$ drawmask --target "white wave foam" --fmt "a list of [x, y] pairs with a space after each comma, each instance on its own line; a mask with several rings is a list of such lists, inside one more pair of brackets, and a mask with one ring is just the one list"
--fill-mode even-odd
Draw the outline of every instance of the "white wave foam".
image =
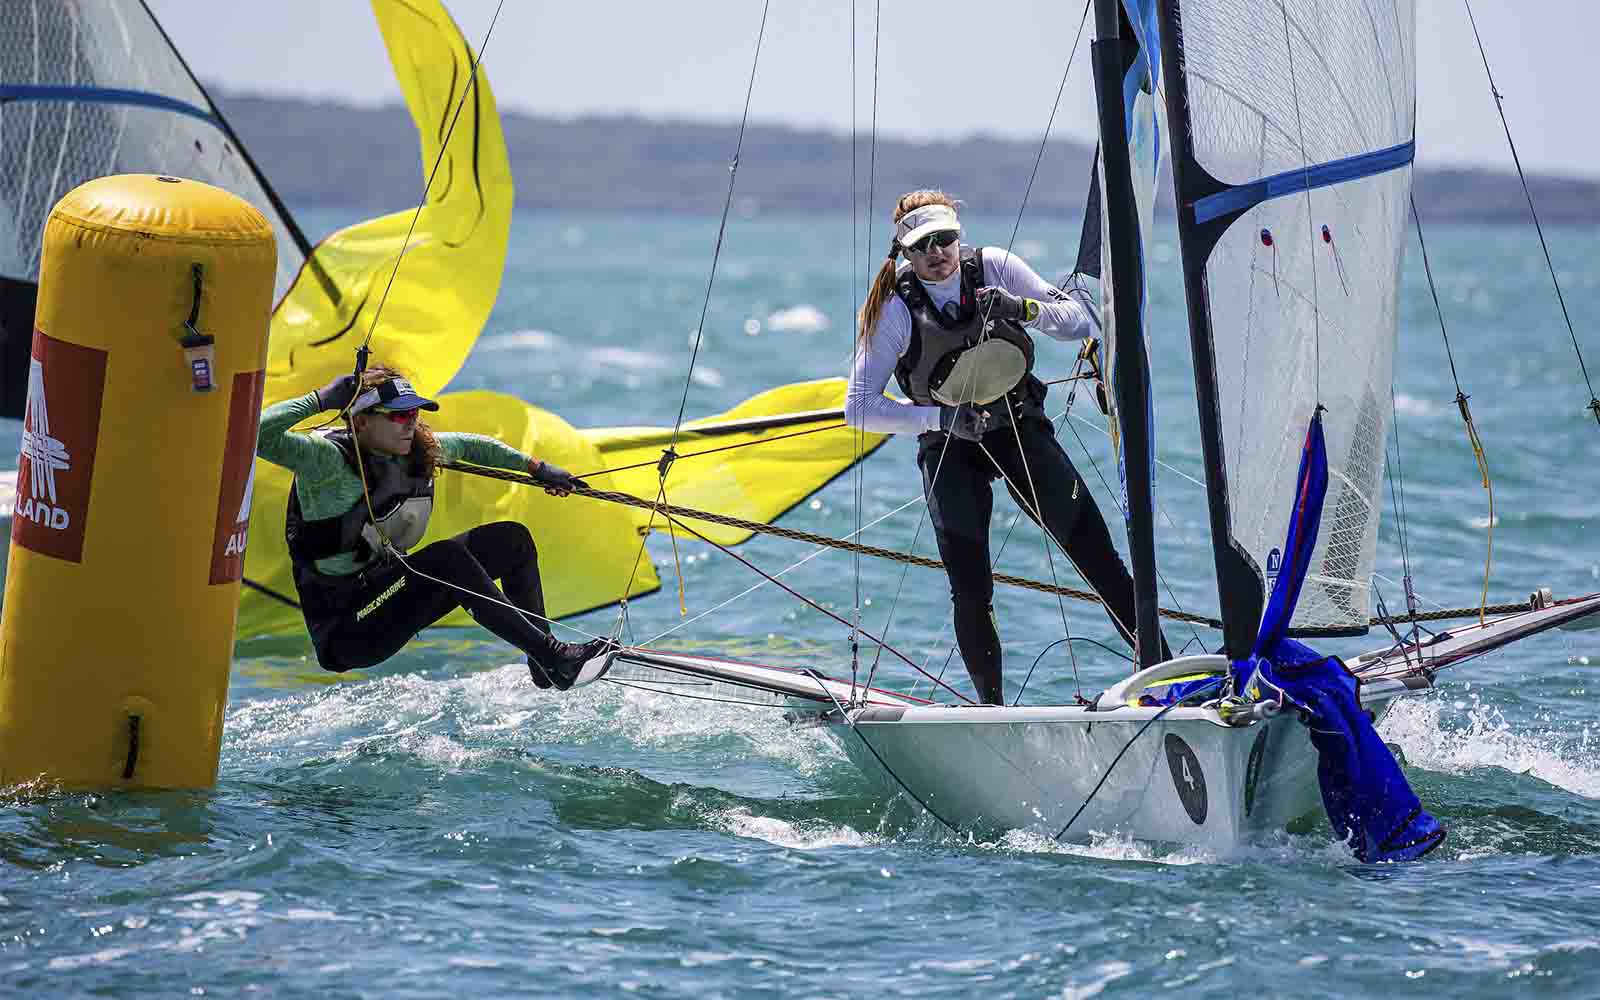
[[484, 338], [477, 343], [478, 350], [491, 351], [534, 349], [550, 349], [562, 346], [562, 339], [552, 332], [535, 329], [528, 329]]
[[1393, 405], [1396, 413], [1404, 416], [1429, 417], [1441, 412], [1441, 407], [1429, 400], [1414, 397], [1398, 391], [1394, 397]]
[[586, 359], [590, 364], [605, 367], [613, 367], [635, 372], [660, 370], [668, 366], [668, 361], [663, 355], [613, 346], [594, 348], [586, 353]]
[[[1590, 799], [1600, 799], [1600, 761], [1593, 757], [1587, 730], [1575, 748], [1569, 734], [1515, 732], [1496, 707], [1483, 703], [1475, 692], [1469, 699], [1448, 704], [1443, 698], [1406, 698], [1395, 701], [1379, 723], [1378, 730], [1385, 740], [1400, 745], [1409, 765], [1449, 774], [1460, 774], [1477, 768], [1494, 767], [1536, 777], [1564, 790]], [[1464, 729], [1447, 726], [1442, 718], [1447, 707], [1467, 710], [1468, 724]]]
[[139, 949], [124, 947], [105, 949], [85, 954], [53, 957], [47, 964], [47, 968], [52, 971], [65, 971], [89, 966], [106, 964], [136, 952]]
[[1190, 865], [1217, 861], [1216, 853], [1197, 847], [1187, 847], [1163, 853], [1153, 845], [1136, 841], [1124, 835], [1091, 832], [1089, 842], [1059, 842], [1045, 834], [1032, 831], [1013, 830], [1003, 833], [998, 841], [974, 845], [1009, 852], [1068, 855], [1101, 860], [1146, 862], [1175, 865]]
[[830, 319], [818, 308], [809, 304], [803, 304], [774, 312], [767, 317], [765, 324], [768, 329], [779, 332], [819, 332], [830, 328]]
[[1081, 985], [1074, 980], [1065, 987], [1061, 995], [1068, 1000], [1081, 1000], [1099, 995], [1112, 983], [1133, 973], [1133, 964], [1119, 960], [1113, 960], [1100, 963], [1088, 971], [1096, 977]]
[[713, 825], [735, 836], [761, 840], [782, 847], [803, 850], [812, 850], [836, 847], [861, 847], [879, 843], [876, 839], [851, 828], [821, 822], [798, 824], [775, 818], [755, 815], [745, 808], [739, 807], [720, 811], [711, 817]]

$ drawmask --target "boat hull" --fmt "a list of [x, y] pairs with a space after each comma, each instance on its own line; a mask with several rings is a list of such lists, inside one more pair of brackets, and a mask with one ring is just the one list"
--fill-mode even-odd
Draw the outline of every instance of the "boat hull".
[[987, 832], [1022, 830], [1079, 842], [1103, 835], [1225, 849], [1321, 810], [1316, 754], [1299, 719], [1288, 713], [1241, 726], [1226, 725], [1213, 709], [1180, 708], [1153, 722], [1160, 709], [1125, 707], [1103, 712], [1077, 708], [992, 708], [935, 706], [905, 709], [876, 707], [852, 711], [849, 723], [837, 722], [829, 729], [861, 768], [881, 774], [954, 828]]

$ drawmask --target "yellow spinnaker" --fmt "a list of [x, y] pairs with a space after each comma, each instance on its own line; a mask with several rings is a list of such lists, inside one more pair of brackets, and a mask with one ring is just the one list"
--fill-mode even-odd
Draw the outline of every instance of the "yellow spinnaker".
[[[671, 465], [666, 484], [666, 501], [673, 505], [696, 508], [753, 521], [773, 521], [881, 445], [887, 435], [857, 432], [843, 425], [841, 412], [846, 388], [844, 379], [826, 379], [784, 385], [757, 395], [722, 414], [685, 423], [674, 450], [679, 457]], [[660, 485], [657, 464], [671, 440], [671, 428], [621, 427], [583, 432], [598, 447], [606, 469], [614, 469], [612, 489], [655, 500]], [[728, 545], [744, 542], [751, 532], [686, 518], [685, 523], [715, 542]], [[667, 527], [658, 516], [655, 530]], [[648, 523], [649, 512], [642, 512], [641, 523]]]
[[[356, 349], [371, 330], [372, 357], [407, 372], [420, 391], [429, 396], [441, 390], [459, 370], [495, 303], [504, 266], [514, 192], [511, 171], [495, 101], [482, 66], [474, 76], [472, 50], [438, 0], [373, 0], [372, 6], [422, 144], [418, 196], [436, 161], [439, 165], [419, 216], [414, 206], [341, 230], [321, 242], [273, 314], [265, 393], [267, 404], [300, 395], [355, 367]], [[391, 273], [396, 277], [379, 314]], [[415, 215], [416, 224], [408, 246], [405, 237]]]

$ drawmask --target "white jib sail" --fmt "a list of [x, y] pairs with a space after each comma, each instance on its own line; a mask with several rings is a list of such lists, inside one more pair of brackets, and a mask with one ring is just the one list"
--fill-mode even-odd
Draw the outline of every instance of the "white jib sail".
[[1364, 629], [1376, 549], [1401, 267], [1406, 239], [1415, 110], [1415, 12], [1409, 0], [1179, 0], [1183, 55], [1196, 160], [1210, 175], [1234, 188], [1196, 203], [1199, 223], [1247, 209], [1221, 236], [1206, 265], [1232, 537], [1270, 586], [1292, 506], [1302, 438], [1314, 406], [1323, 404], [1331, 483], [1310, 571], [1292, 626]]

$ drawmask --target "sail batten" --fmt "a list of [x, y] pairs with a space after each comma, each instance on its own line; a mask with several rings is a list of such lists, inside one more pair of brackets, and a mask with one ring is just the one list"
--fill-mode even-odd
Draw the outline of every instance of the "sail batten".
[[1235, 212], [1241, 212], [1261, 202], [1326, 187], [1408, 166], [1414, 161], [1415, 142], [1407, 141], [1387, 148], [1337, 160], [1289, 170], [1223, 191], [1199, 200], [1193, 206], [1196, 222], [1204, 223]]

